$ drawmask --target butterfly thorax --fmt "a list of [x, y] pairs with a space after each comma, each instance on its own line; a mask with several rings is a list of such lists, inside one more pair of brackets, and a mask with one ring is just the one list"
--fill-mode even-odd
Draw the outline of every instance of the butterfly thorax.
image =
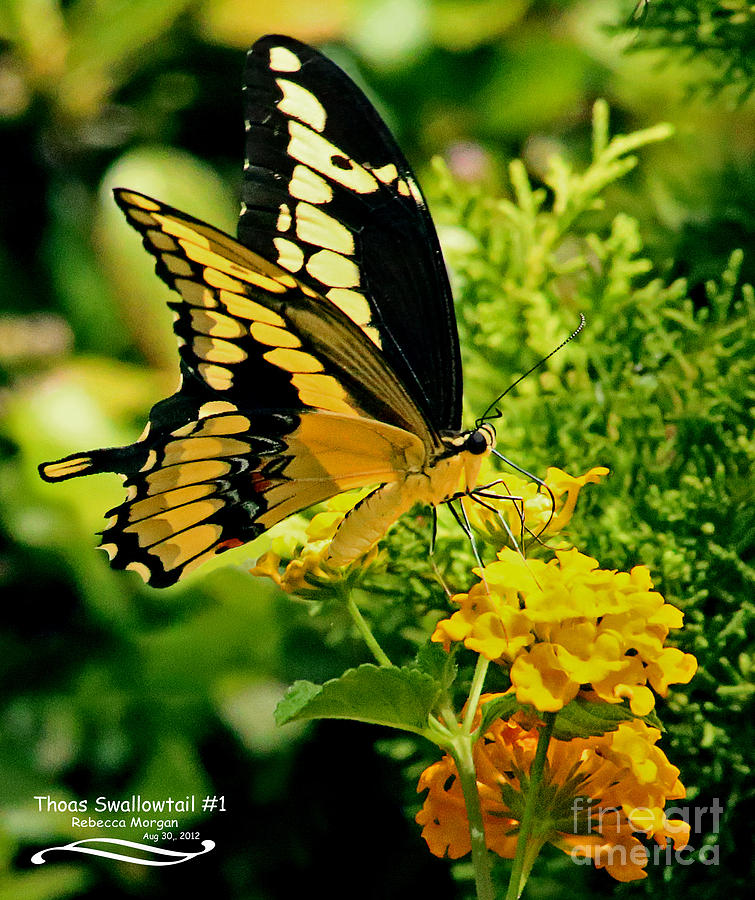
[[416, 503], [424, 503], [435, 507], [454, 497], [472, 491], [476, 485], [482, 461], [491, 451], [495, 437], [494, 428], [487, 423], [472, 431], [442, 437], [444, 449], [437, 457], [429, 459], [421, 470], [407, 472], [403, 479], [382, 485], [357, 504], [344, 519], [330, 544], [328, 561], [331, 565], [342, 566], [352, 562], [370, 550], [384, 534], [388, 527]]

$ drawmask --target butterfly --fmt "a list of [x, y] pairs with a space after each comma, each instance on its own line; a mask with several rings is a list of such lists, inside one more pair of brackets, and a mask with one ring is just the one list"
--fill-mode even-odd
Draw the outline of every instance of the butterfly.
[[392, 135], [364, 94], [340, 68], [313, 48], [286, 36], [263, 36], [248, 53], [244, 76], [246, 145], [238, 239], [136, 190], [115, 189], [115, 200], [156, 261], [156, 274], [179, 296], [170, 301], [179, 348], [181, 380], [177, 393], [153, 406], [143, 435], [132, 445], [73, 454], [38, 466], [42, 478], [51, 482], [102, 472], [122, 474], [128, 498], [110, 513], [101, 544], [114, 568], [137, 571], [151, 586], [166, 587], [216, 555], [253, 539], [288, 516], [349, 489], [374, 487], [345, 517], [329, 546], [328, 563], [346, 566], [371, 548], [397, 518], [419, 501], [435, 506], [474, 490], [482, 460], [493, 448], [495, 433], [491, 423], [480, 419], [472, 430], [461, 430], [462, 372], [453, 300], [436, 231], [416, 179]]

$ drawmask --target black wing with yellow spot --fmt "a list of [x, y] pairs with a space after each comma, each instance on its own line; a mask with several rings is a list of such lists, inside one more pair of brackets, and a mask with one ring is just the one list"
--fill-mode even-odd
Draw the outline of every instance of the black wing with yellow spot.
[[431, 449], [439, 443], [402, 383], [378, 349], [344, 312], [274, 263], [270, 263], [228, 235], [158, 201], [132, 191], [115, 190], [115, 198], [130, 223], [142, 234], [144, 246], [156, 259], [156, 272], [180, 297], [168, 303], [174, 313], [174, 329], [179, 340], [181, 357], [187, 371], [227, 400], [245, 408], [292, 409], [307, 407], [376, 419], [413, 432]]
[[288, 37], [268, 36], [259, 40], [248, 54], [245, 75], [246, 148], [239, 237], [245, 245], [282, 266], [345, 311], [374, 340], [436, 431], [460, 429], [462, 381], [457, 329], [451, 293], [435, 229], [413, 173], [384, 123], [362, 92], [340, 68], [312, 48]]

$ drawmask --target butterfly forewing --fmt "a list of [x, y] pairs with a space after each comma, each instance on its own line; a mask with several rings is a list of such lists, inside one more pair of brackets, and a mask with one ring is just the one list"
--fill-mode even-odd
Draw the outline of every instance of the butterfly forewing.
[[117, 190], [116, 199], [131, 223], [141, 232], [146, 249], [155, 256], [157, 272], [181, 298], [169, 304], [175, 313], [174, 328], [181, 344], [180, 352], [187, 369], [223, 398], [247, 408], [314, 408], [377, 419], [415, 432], [431, 447], [435, 440], [407, 392], [373, 343], [342, 311], [275, 264], [269, 263], [224, 233], [151, 198], [132, 191]]
[[239, 236], [241, 241], [330, 299], [355, 321], [381, 350], [435, 430], [459, 430], [461, 403], [461, 373], [457, 332], [450, 289], [433, 223], [411, 170], [385, 125], [359, 88], [339, 68], [315, 50], [290, 38], [269, 36], [258, 41], [248, 55], [245, 74], [246, 154]]

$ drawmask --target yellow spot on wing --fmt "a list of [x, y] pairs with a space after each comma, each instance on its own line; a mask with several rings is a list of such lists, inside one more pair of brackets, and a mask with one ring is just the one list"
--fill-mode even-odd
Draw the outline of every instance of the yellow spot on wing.
[[147, 583], [151, 577], [151, 572], [145, 564], [137, 561], [132, 561], [125, 566], [125, 570], [133, 571], [140, 575], [141, 578]]
[[356, 324], [361, 326], [368, 324], [371, 320], [372, 316], [369, 304], [364, 295], [357, 291], [341, 288], [334, 288], [327, 292], [326, 297], [343, 311]]
[[297, 336], [284, 329], [262, 323], [253, 323], [250, 327], [251, 336], [260, 343], [267, 345], [277, 347], [292, 348], [301, 347], [301, 342]]
[[355, 247], [352, 233], [340, 222], [319, 208], [310, 204], [302, 202], [296, 206], [296, 231], [299, 238], [309, 243], [344, 254], [353, 255]]
[[238, 408], [228, 401], [217, 401], [210, 401], [202, 405], [199, 410], [199, 418], [204, 418], [208, 416], [230, 412], [236, 412]]
[[218, 306], [213, 292], [204, 285], [199, 282], [182, 278], [175, 278], [175, 285], [184, 300], [191, 305], [208, 308]]
[[178, 250], [178, 244], [173, 239], [173, 238], [155, 229], [148, 229], [146, 235], [150, 242], [158, 249], [164, 251], [174, 251]]
[[205, 363], [199, 363], [198, 370], [200, 375], [210, 387], [216, 390], [227, 390], [232, 386], [233, 378], [233, 373], [229, 370], [221, 366]]
[[132, 523], [202, 498], [214, 492], [214, 484], [203, 483], [176, 489], [135, 502], [128, 508], [128, 519]]
[[185, 259], [168, 253], [163, 253], [161, 259], [172, 274], [180, 276], [187, 276], [192, 274], [192, 269], [190, 265]]
[[147, 459], [143, 466], [138, 470], [141, 472], [148, 471], [153, 468], [157, 459], [157, 454], [155, 450], [151, 449], [147, 455]]
[[190, 309], [192, 326], [197, 332], [215, 337], [226, 338], [236, 338], [244, 336], [247, 332], [247, 328], [235, 318], [216, 312], [197, 309]]
[[279, 231], [284, 232], [288, 230], [292, 221], [290, 211], [288, 205], [284, 203], [281, 203], [279, 209], [279, 213], [275, 228]]
[[398, 176], [397, 167], [392, 162], [379, 168], [373, 169], [370, 171], [382, 182], [388, 184], [395, 180]]
[[194, 338], [192, 346], [197, 356], [209, 362], [225, 364], [231, 364], [241, 362], [247, 358], [247, 353], [236, 344], [227, 341], [204, 336], [199, 336]]
[[286, 322], [281, 316], [254, 301], [225, 290], [220, 290], [220, 300], [230, 314], [254, 321], [265, 322], [272, 325], [285, 326]]
[[360, 286], [360, 274], [358, 266], [350, 259], [332, 251], [324, 249], [315, 253], [308, 259], [306, 266], [307, 272], [326, 286], [347, 288]]
[[202, 521], [224, 506], [224, 501], [218, 498], [195, 501], [176, 508], [167, 510], [159, 514], [123, 528], [125, 532], [135, 533], [140, 547], [149, 547], [172, 536], [176, 539], [181, 539], [176, 533]]
[[171, 489], [206, 481], [212, 481], [229, 473], [231, 469], [230, 464], [222, 460], [215, 459], [187, 463], [157, 470], [147, 475], [146, 480], [148, 484], [148, 495], [160, 494]]
[[127, 213], [127, 217], [144, 226], [154, 226], [156, 222], [155, 218], [151, 215], [145, 212], [139, 210], [129, 209]]
[[292, 376], [291, 381], [298, 392], [300, 401], [303, 405], [334, 412], [354, 415], [355, 411], [351, 405], [346, 401], [346, 392], [336, 379], [331, 376], [320, 374], [299, 373]]
[[298, 57], [290, 50], [284, 47], [272, 47], [270, 50], [270, 68], [275, 71], [282, 72], [293, 72], [298, 71], [301, 67], [301, 63]]
[[307, 353], [297, 350], [291, 349], [277, 348], [267, 352], [263, 356], [267, 361], [276, 366], [289, 372], [295, 373], [300, 372], [319, 372], [323, 371], [323, 366], [316, 358]]
[[239, 414], [233, 415], [224, 415], [209, 419], [205, 421], [196, 433], [194, 437], [200, 437], [216, 435], [226, 435], [242, 433], [248, 431], [251, 424], [248, 418]]
[[[279, 281], [249, 270], [237, 270], [247, 282], [270, 292], [277, 293], [286, 293], [287, 285]], [[243, 293], [244, 287], [242, 282], [228, 276], [208, 266], [205, 270], [205, 279], [210, 285], [239, 293]]]
[[272, 240], [279, 255], [278, 260], [278, 264], [284, 268], [292, 272], [296, 272], [300, 270], [304, 262], [304, 255], [302, 249], [292, 241], [285, 238], [276, 237]]
[[287, 149], [290, 156], [297, 161], [309, 166], [334, 181], [358, 193], [371, 193], [377, 190], [378, 182], [364, 167], [346, 157], [344, 153], [318, 133], [293, 119], [289, 124], [290, 141]]
[[285, 114], [295, 117], [318, 132], [322, 132], [325, 127], [327, 116], [324, 108], [318, 99], [309, 91], [300, 85], [287, 79], [280, 78], [275, 80], [283, 95], [282, 99], [277, 104], [278, 109]]
[[229, 290], [238, 293], [244, 293], [244, 284], [237, 279], [231, 278], [222, 272], [217, 271], [211, 268], [206, 268], [204, 274], [205, 281], [211, 286], [219, 288], [223, 290]]
[[91, 458], [84, 456], [58, 462], [54, 462], [43, 466], [43, 471], [46, 477], [53, 479], [57, 479], [83, 471], [91, 466]]
[[311, 168], [297, 163], [294, 169], [292, 178], [289, 184], [289, 192], [294, 198], [316, 204], [322, 204], [330, 202], [333, 198], [333, 190], [324, 178], [316, 173]]
[[163, 464], [166, 466], [203, 459], [212, 459], [227, 456], [244, 456], [249, 454], [250, 448], [248, 443], [233, 438], [221, 437], [208, 437], [194, 437], [169, 442], [165, 447]]
[[200, 233], [194, 228], [187, 224], [178, 221], [163, 214], [158, 214], [153, 217], [161, 226], [163, 231], [189, 243], [195, 246], [210, 249], [211, 243], [209, 239]]
[[170, 571], [178, 567], [217, 542], [222, 532], [221, 525], [204, 524], [195, 526], [157, 544], [150, 548], [149, 553], [158, 557], [166, 571]]
[[148, 198], [130, 191], [122, 191], [118, 194], [124, 201], [132, 205], [148, 211], [158, 211], [161, 207], [155, 202]]

